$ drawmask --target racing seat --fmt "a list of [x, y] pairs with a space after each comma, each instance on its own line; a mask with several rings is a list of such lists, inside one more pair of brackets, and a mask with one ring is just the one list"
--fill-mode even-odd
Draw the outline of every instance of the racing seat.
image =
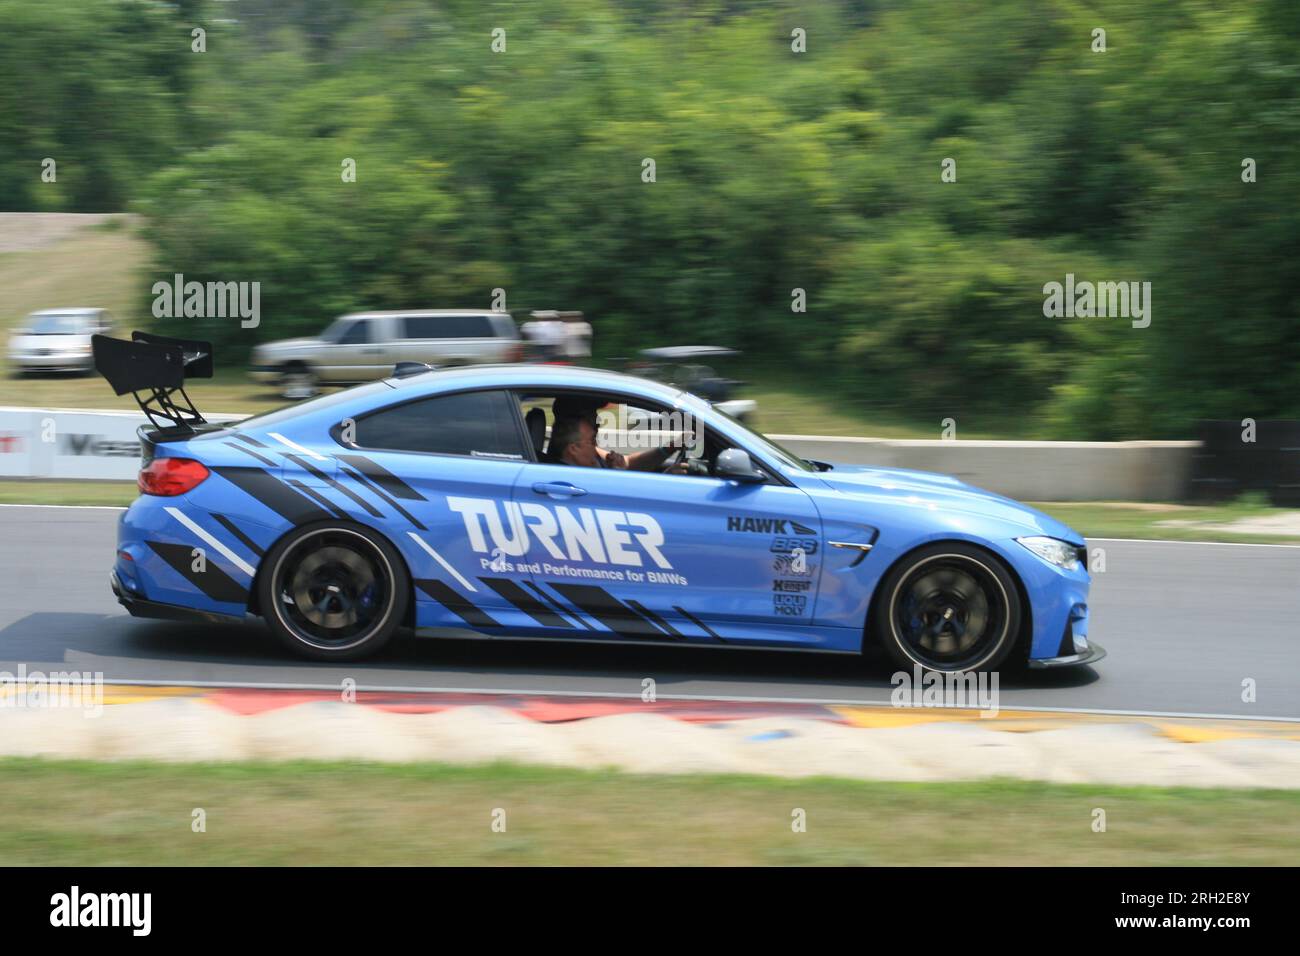
[[535, 454], [538, 460], [545, 460], [543, 453], [546, 431], [546, 415], [544, 410], [540, 408], [532, 408], [525, 417], [525, 422]]

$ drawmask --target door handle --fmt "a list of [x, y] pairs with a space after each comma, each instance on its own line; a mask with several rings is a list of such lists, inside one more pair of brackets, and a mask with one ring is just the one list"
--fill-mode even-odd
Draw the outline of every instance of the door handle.
[[586, 490], [565, 482], [540, 482], [533, 484], [532, 488], [535, 493], [547, 495], [553, 497], [577, 497], [587, 494]]

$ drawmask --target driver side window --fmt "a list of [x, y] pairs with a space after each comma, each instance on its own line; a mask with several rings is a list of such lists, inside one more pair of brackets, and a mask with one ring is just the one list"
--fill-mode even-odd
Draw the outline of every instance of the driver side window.
[[338, 340], [338, 344], [346, 345], [367, 344], [369, 323], [363, 320], [357, 320], [344, 330]]
[[[542, 463], [584, 465], [684, 476], [711, 476], [718, 454], [731, 445], [695, 418], [689, 410], [658, 405], [635, 397], [608, 393], [556, 391], [519, 393], [520, 411], [528, 427], [537, 459]], [[553, 447], [557, 422], [580, 417], [596, 428], [596, 461], [581, 448], [572, 450], [566, 458], [564, 449]], [[561, 428], [557, 435], [562, 439], [575, 437], [573, 428]]]

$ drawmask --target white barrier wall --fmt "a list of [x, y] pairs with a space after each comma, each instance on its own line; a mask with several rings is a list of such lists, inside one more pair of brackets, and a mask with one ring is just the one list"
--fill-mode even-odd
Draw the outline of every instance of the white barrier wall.
[[1186, 496], [1192, 465], [1192, 457], [1200, 442], [1192, 441], [1072, 442], [922, 440], [895, 440], [786, 435], [773, 435], [775, 440], [799, 456], [839, 463], [915, 469], [953, 475], [966, 483], [1021, 500], [1054, 501], [1176, 501]]
[[[801, 456], [840, 463], [917, 469], [951, 474], [968, 483], [1023, 500], [1096, 501], [1174, 501], [1185, 496], [1196, 442], [1052, 442], [905, 440], [777, 435], [775, 439]], [[140, 453], [135, 429], [146, 421], [140, 413], [0, 406], [0, 477], [133, 480], [138, 472]], [[210, 421], [227, 421], [245, 417], [237, 415], [210, 415]]]

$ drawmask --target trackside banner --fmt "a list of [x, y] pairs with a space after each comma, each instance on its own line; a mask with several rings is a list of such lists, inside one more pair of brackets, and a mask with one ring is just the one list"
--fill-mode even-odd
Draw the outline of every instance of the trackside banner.
[[[135, 430], [148, 421], [141, 413], [0, 406], [0, 477], [70, 479], [130, 480], [136, 477], [140, 463], [140, 449]], [[207, 415], [211, 421], [239, 420], [240, 415]]]

